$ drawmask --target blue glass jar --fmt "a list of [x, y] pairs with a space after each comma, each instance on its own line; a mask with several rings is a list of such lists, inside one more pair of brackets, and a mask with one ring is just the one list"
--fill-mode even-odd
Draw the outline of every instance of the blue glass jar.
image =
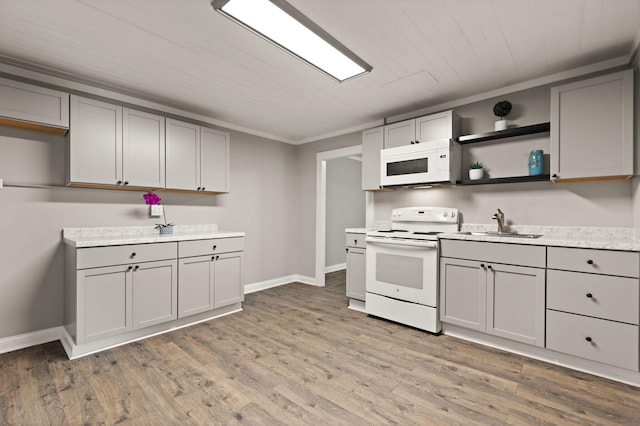
[[532, 150], [529, 155], [529, 175], [534, 176], [543, 174], [544, 170], [544, 158], [542, 150]]

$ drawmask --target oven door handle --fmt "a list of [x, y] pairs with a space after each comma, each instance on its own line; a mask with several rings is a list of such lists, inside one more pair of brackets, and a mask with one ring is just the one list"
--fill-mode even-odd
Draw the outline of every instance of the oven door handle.
[[437, 248], [437, 241], [421, 241], [405, 240], [397, 239], [399, 240], [389, 239], [379, 239], [375, 237], [367, 237], [366, 240], [367, 243], [371, 243], [383, 245], [389, 245], [408, 246], [424, 248]]

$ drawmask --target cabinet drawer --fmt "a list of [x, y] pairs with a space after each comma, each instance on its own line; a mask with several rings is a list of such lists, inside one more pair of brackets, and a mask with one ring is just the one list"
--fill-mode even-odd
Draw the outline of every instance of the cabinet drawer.
[[440, 256], [489, 262], [545, 268], [546, 263], [546, 253], [545, 246], [525, 245], [456, 240], [440, 240]]
[[640, 318], [640, 292], [638, 279], [632, 278], [552, 270], [547, 271], [547, 308], [638, 325]]
[[561, 312], [547, 310], [547, 348], [553, 350], [635, 371], [638, 371], [639, 343], [639, 330], [638, 326], [626, 324]]
[[178, 247], [179, 257], [182, 258], [186, 257], [199, 256], [229, 252], [243, 251], [244, 247], [244, 237], [234, 237], [232, 238], [226, 238], [186, 241], [180, 241]]
[[548, 247], [548, 268], [582, 272], [634, 277], [639, 277], [640, 268], [639, 255], [637, 252], [628, 252], [605, 250], [588, 249], [557, 247]]
[[177, 258], [177, 245], [174, 241], [169, 243], [158, 243], [101, 247], [81, 248], [77, 250], [77, 269], [81, 269], [115, 265], [132, 263], [136, 263]]
[[366, 234], [354, 233], [347, 233], [346, 236], [346, 247], [366, 248], [366, 242], [365, 244]]

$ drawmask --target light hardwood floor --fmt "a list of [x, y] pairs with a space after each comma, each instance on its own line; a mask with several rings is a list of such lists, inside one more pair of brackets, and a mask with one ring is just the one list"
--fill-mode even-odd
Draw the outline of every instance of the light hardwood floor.
[[243, 312], [71, 361], [67, 359], [59, 341], [0, 355], [0, 421], [4, 424], [172, 424], [328, 425], [397, 424], [443, 425], [458, 424], [519, 424], [640, 425], [640, 389], [445, 336], [436, 336], [346, 309], [344, 270], [329, 274], [325, 289], [295, 283], [246, 296]]

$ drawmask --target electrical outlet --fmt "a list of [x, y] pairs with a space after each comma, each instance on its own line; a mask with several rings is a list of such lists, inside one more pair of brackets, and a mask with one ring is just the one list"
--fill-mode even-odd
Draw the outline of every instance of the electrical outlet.
[[151, 216], [149, 217], [161, 217], [163, 212], [163, 206], [161, 205], [151, 205], [150, 211], [149, 215]]

